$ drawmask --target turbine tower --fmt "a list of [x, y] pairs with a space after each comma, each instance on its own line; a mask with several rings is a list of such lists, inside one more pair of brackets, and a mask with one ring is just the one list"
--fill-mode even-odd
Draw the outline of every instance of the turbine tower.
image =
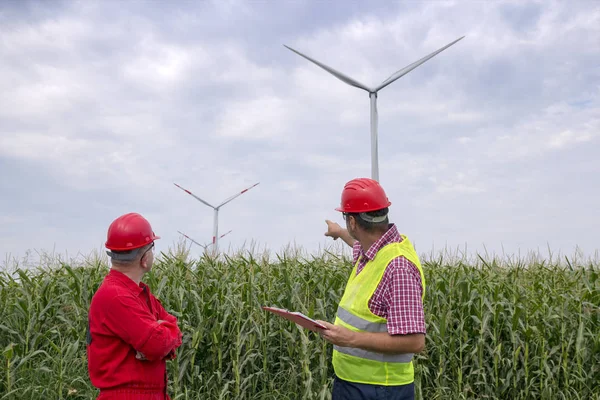
[[397, 71], [384, 81], [378, 86], [373, 88], [369, 87], [342, 73], [292, 48], [284, 44], [284, 46], [295, 53], [317, 65], [347, 84], [369, 92], [370, 102], [370, 119], [371, 141], [371, 169], [372, 179], [379, 181], [378, 152], [378, 125], [377, 102], [377, 95], [379, 91], [416, 68], [465, 37], [463, 36], [447, 45], [415, 62]]
[[214, 253], [217, 254], [218, 250], [218, 238], [219, 240], [218, 231], [218, 215], [220, 208], [244, 193], [253, 188], [259, 184], [259, 182], [251, 186], [232, 196], [225, 200], [217, 206], [214, 206], [194, 194], [188, 190], [175, 183], [173, 184], [196, 199], [214, 210], [214, 219], [213, 234], [212, 243], [214, 246]]

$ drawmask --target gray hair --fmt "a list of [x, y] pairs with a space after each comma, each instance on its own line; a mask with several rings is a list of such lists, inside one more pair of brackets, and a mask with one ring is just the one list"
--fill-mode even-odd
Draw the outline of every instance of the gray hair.
[[387, 230], [389, 225], [389, 220], [388, 216], [389, 208], [386, 208], [374, 211], [361, 213], [347, 213], [354, 217], [358, 225], [363, 229], [370, 232], [377, 231], [381, 231], [383, 232]]
[[110, 258], [113, 264], [126, 265], [130, 264], [139, 259], [141, 259], [141, 255], [145, 254], [146, 251], [152, 247], [154, 244], [153, 242], [140, 248], [130, 250], [122, 251], [106, 251]]

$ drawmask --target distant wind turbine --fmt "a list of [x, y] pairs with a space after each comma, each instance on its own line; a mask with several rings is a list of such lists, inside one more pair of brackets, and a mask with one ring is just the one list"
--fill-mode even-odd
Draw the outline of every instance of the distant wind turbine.
[[228, 203], [249, 190], [253, 188], [259, 184], [259, 182], [253, 185], [230, 197], [217, 206], [216, 207], [210, 204], [206, 201], [197, 196], [188, 190], [175, 183], [173, 184], [196, 199], [214, 210], [214, 219], [213, 234], [212, 243], [214, 246], [214, 251], [216, 255], [218, 251], [218, 215], [219, 209]]
[[[180, 231], [176, 231], [192, 242], [197, 245], [201, 247], [205, 250], [213, 244], [214, 243], [202, 244], [200, 243], [195, 240], [184, 233]], [[219, 239], [222, 238], [228, 234], [232, 232], [232, 230], [231, 230], [226, 233], [220, 236]]]
[[347, 84], [369, 92], [370, 102], [370, 118], [371, 140], [371, 169], [372, 179], [379, 181], [378, 152], [378, 125], [377, 102], [377, 93], [379, 91], [416, 68], [441, 52], [465, 37], [465, 35], [425, 57], [397, 71], [375, 88], [371, 88], [340, 72], [290, 47], [284, 44], [284, 46], [295, 53], [317, 65]]

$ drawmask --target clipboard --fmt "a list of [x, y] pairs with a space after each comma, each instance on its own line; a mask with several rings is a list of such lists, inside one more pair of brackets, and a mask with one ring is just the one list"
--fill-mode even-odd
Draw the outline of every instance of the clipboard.
[[291, 321], [305, 328], [314, 332], [319, 332], [319, 330], [324, 330], [328, 329], [327, 327], [310, 318], [299, 312], [291, 312], [287, 310], [279, 308], [263, 306], [262, 308], [265, 310], [273, 313]]

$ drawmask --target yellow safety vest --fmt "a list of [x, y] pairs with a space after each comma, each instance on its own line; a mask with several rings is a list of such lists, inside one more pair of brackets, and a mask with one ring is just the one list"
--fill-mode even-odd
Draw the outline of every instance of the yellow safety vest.
[[[374, 314], [369, 310], [368, 303], [380, 282], [387, 267], [394, 258], [403, 256], [417, 266], [421, 277], [423, 297], [425, 293], [425, 280], [421, 264], [412, 244], [403, 234], [401, 243], [391, 243], [381, 248], [377, 253], [374, 259], [368, 262], [357, 277], [356, 271], [360, 258], [356, 263], [347, 283], [345, 291], [338, 307], [337, 315], [334, 324], [343, 326], [351, 330], [361, 332], [387, 332], [387, 320]], [[414, 380], [413, 354], [387, 354], [374, 352], [357, 348], [334, 346], [333, 357], [333, 366], [336, 375], [343, 380], [360, 383], [391, 386], [411, 384]]]

